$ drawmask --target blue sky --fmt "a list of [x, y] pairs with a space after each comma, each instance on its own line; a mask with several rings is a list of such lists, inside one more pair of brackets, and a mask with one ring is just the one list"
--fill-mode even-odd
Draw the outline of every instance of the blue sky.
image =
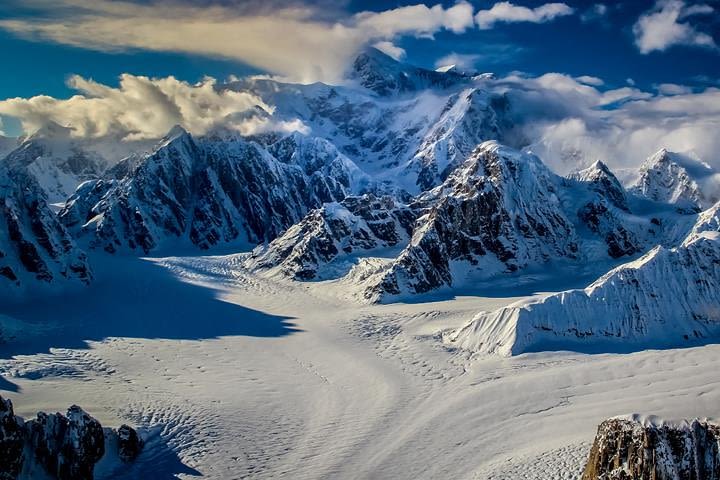
[[[209, 20], [211, 32], [217, 17], [232, 17], [227, 31], [247, 30], [245, 20], [262, 22], [278, 17], [290, 17], [299, 39], [311, 39], [302, 52], [311, 61], [338, 63], [345, 51], [349, 56], [363, 39], [354, 37], [382, 33], [382, 39], [405, 51], [403, 60], [433, 69], [443, 57], [453, 54], [478, 70], [505, 74], [516, 70], [535, 75], [552, 72], [600, 77], [608, 89], [626, 85], [629, 77], [640, 88], [651, 91], [656, 84], [671, 83], [704, 88], [720, 80], [720, 0], [697, 2], [674, 0], [638, 0], [618, 2], [565, 1], [566, 14], [530, 21], [497, 20], [485, 29], [467, 25], [460, 28], [443, 18], [433, 27], [417, 27], [417, 16], [401, 8], [421, 4], [416, 0], [398, 2], [352, 0], [344, 2], [317, 1], [201, 0], [161, 0], [132, 2], [75, 0], [6, 0], [0, 8], [0, 38], [5, 75], [0, 75], [0, 99], [46, 95], [64, 99], [75, 93], [66, 83], [72, 73], [114, 87], [123, 72], [160, 78], [170, 75], [193, 82], [207, 75], [222, 79], [232, 76], [266, 72], [288, 76], [299, 54], [292, 50], [292, 34], [284, 45], [282, 36], [259, 38], [250, 33], [237, 39], [213, 39], [193, 30], [199, 40], [167, 39], [163, 29], [172, 30], [214, 7], [218, 13]], [[660, 39], [661, 46], [642, 53], [637, 25], [642, 16], [665, 11], [673, 7], [684, 9], [679, 22], [686, 31]], [[126, 40], [122, 29], [140, 23], [132, 16], [163, 15], [165, 11], [171, 20], [165, 28], [158, 22], [132, 35], [154, 37]], [[358, 26], [364, 22], [357, 12], [386, 12], [396, 10], [409, 14], [392, 19], [389, 26], [373, 19], [372, 27]], [[334, 44], [334, 40], [323, 41], [322, 34], [337, 24], [354, 27], [353, 39]], [[99, 20], [109, 23], [122, 16], [128, 23], [98, 34], [93, 29]], [[542, 9], [546, 2], [517, 0], [512, 8]], [[496, 2], [472, 1], [472, 14], [492, 10]], [[14, 123], [5, 119], [5, 132], [18, 129]], [[286, 49], [288, 58], [269, 58]], [[443, 2], [442, 7], [449, 10], [456, 2]], [[396, 25], [408, 18], [408, 28]], [[233, 52], [233, 42], [237, 42], [238, 53]], [[423, 2], [430, 7], [439, 2]]]

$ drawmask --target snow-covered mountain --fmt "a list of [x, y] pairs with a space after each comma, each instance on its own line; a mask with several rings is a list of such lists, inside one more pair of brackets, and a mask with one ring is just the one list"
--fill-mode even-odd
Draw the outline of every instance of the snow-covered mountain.
[[146, 252], [176, 243], [196, 246], [203, 249], [222, 243], [232, 243], [244, 247], [272, 240], [286, 229], [300, 220], [311, 209], [361, 191], [368, 185], [368, 179], [354, 164], [325, 140], [291, 135], [265, 147], [256, 142], [243, 139], [237, 133], [221, 131], [196, 139], [180, 127], [175, 127], [159, 145], [122, 179], [107, 178], [82, 185], [60, 213], [60, 219], [79, 236], [86, 237], [90, 248], [100, 248], [110, 252], [125, 248]]
[[309, 213], [303, 220], [289, 228], [285, 233], [266, 246], [262, 245], [256, 248], [246, 263], [247, 268], [258, 270], [275, 270], [289, 277], [302, 280], [322, 278], [325, 271], [346, 259], [370, 255], [380, 250], [406, 244], [410, 237], [417, 213], [413, 208], [399, 203], [391, 197], [377, 197], [371, 194], [358, 197], [349, 197], [339, 203], [329, 203], [320, 208]]
[[513, 128], [509, 113], [510, 106], [506, 96], [487, 91], [483, 79], [475, 79], [451, 72], [443, 73], [426, 70], [398, 62], [377, 50], [371, 49], [358, 56], [351, 73], [355, 84], [340, 86], [331, 86], [318, 83], [310, 85], [288, 84], [265, 78], [246, 78], [218, 88], [252, 92], [267, 104], [275, 107], [272, 117], [278, 121], [300, 121], [313, 135], [330, 141], [343, 153], [379, 181], [389, 181], [415, 194], [440, 184], [480, 141], [493, 139], [505, 141], [506, 133]]
[[[638, 215], [631, 211], [626, 191], [602, 161], [568, 178], [556, 176], [536, 157], [490, 141], [482, 144], [439, 186], [415, 198], [410, 208], [417, 219], [413, 225], [403, 224], [392, 209], [381, 209], [384, 218], [391, 219], [389, 229], [412, 231], [409, 240], [393, 234], [393, 242], [370, 240], [363, 222], [368, 219], [341, 205], [314, 212], [270, 245], [256, 249], [249, 263], [250, 268], [269, 269], [301, 279], [316, 278], [317, 272], [339, 257], [349, 257], [356, 263], [347, 280], [362, 284], [365, 299], [376, 301], [400, 295], [423, 293], [440, 288], [456, 286], [558, 261], [578, 263], [609, 260], [640, 253], [657, 244], [673, 245], [686, 234], [693, 217], [679, 215], [672, 207]], [[384, 247], [382, 260], [363, 261], [363, 257], [375, 257], [372, 250]], [[392, 259], [391, 246], [402, 250]], [[336, 277], [339, 269], [330, 269]], [[358, 246], [358, 235], [364, 240]]]
[[368, 48], [356, 57], [353, 63], [349, 77], [358, 81], [359, 84], [381, 96], [386, 96], [410, 93], [432, 88], [443, 89], [469, 81], [468, 76], [458, 73], [454, 70], [438, 71], [424, 69], [399, 62], [382, 52], [374, 48]]
[[112, 166], [135, 149], [144, 149], [145, 142], [124, 143], [117, 139], [89, 139], [72, 137], [71, 129], [51, 122], [30, 136], [23, 139], [17, 147], [8, 153], [3, 162], [12, 170], [23, 169], [33, 176], [46, 195], [48, 202], [52, 204], [64, 202], [83, 181], [99, 178], [105, 170]]
[[649, 157], [641, 167], [639, 177], [630, 190], [636, 194], [654, 201], [673, 204], [681, 208], [700, 210], [707, 208], [718, 199], [706, 194], [699, 183], [716, 173], [710, 166], [689, 156], [662, 149]]
[[532, 264], [539, 264], [556, 257], [575, 258], [578, 254], [578, 240], [571, 222], [562, 210], [556, 188], [556, 177], [534, 156], [524, 155], [493, 142], [485, 142], [440, 186], [426, 194], [424, 200], [434, 205], [420, 219], [407, 248], [377, 275], [366, 296], [372, 297], [385, 294], [423, 293], [445, 285], [452, 285], [456, 275], [462, 269], [470, 269], [485, 278], [503, 272], [512, 272]]
[[13, 150], [18, 147], [19, 141], [17, 138], [7, 137], [0, 135], [0, 159], [5, 157], [9, 153]]
[[370, 299], [379, 299], [386, 295], [419, 293], [512, 272], [558, 260], [586, 262], [631, 255], [657, 244], [667, 243], [675, 232], [663, 226], [662, 214], [657, 217], [640, 217], [629, 212], [623, 188], [609, 170], [600, 162], [572, 178], [563, 178], [554, 174], [534, 155], [519, 152], [491, 141], [483, 143], [443, 184], [422, 196], [423, 201], [433, 206], [419, 219], [410, 244], [396, 259], [383, 265], [377, 271], [362, 276], [371, 280], [364, 295]]
[[77, 284], [88, 284], [92, 277], [85, 253], [78, 248], [74, 240], [59, 221], [46, 202], [44, 193], [32, 176], [21, 169], [11, 169], [3, 165], [0, 169], [0, 282], [3, 286], [0, 291], [11, 295], [19, 291], [28, 291], [31, 287], [38, 288], [42, 285], [50, 287], [66, 281]]
[[611, 270], [585, 289], [562, 292], [542, 299], [513, 305], [491, 312], [482, 312], [462, 328], [447, 336], [449, 343], [476, 352], [512, 355], [549, 348], [577, 348], [581, 349], [641, 347], [645, 345], [662, 346], [683, 345], [720, 334], [720, 217], [720, 202], [698, 216], [697, 222], [683, 242], [675, 248], [656, 247], [640, 258]]

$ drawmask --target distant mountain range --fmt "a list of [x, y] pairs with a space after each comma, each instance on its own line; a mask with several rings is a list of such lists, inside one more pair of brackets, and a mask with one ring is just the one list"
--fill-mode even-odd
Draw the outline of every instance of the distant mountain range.
[[[715, 334], [716, 313], [706, 305], [718, 305], [720, 288], [717, 200], [704, 185], [717, 172], [691, 156], [660, 150], [641, 166], [632, 185], [623, 185], [602, 161], [564, 177], [552, 172], [540, 158], [520, 148], [526, 143], [515, 127], [509, 98], [483, 88], [489, 77], [451, 68], [432, 71], [405, 65], [371, 48], [354, 61], [349, 86], [287, 84], [272, 79], [246, 78], [216, 88], [249, 91], [276, 108], [271, 115], [278, 120], [300, 120], [308, 133], [265, 133], [247, 137], [227, 128], [216, 128], [198, 137], [177, 126], [155, 145], [107, 139], [77, 139], [65, 127], [51, 125], [16, 144], [0, 143], [7, 152], [0, 164], [0, 189], [3, 211], [0, 220], [0, 279], [14, 295], [40, 288], [92, 281], [88, 254], [168, 254], [191, 247], [203, 252], [221, 246], [249, 252], [243, 266], [263, 275], [277, 275], [305, 282], [345, 278], [362, 301], [385, 302], [543, 268], [560, 268], [564, 265], [619, 265], [586, 289], [554, 295], [543, 300], [480, 314], [460, 330], [447, 334], [446, 341], [470, 350], [511, 355], [558, 342], [630, 338], [639, 343], [657, 335], [672, 341]], [[663, 323], [670, 316], [675, 319], [671, 328]]]

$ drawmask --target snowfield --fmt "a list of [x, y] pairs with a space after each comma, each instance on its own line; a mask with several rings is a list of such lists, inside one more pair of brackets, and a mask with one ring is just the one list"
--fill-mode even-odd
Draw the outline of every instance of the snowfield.
[[[123, 471], [96, 469], [98, 478], [308, 478], [359, 478], [576, 479], [581, 472], [598, 424], [609, 417], [637, 412], [671, 418], [720, 417], [720, 346], [710, 344], [683, 349], [649, 350], [628, 354], [584, 354], [569, 352], [526, 354], [509, 358], [471, 353], [442, 344], [440, 332], [465, 325], [478, 311], [490, 311], [530, 297], [508, 297], [498, 289], [493, 297], [461, 296], [443, 299], [420, 297], [406, 304], [362, 305], [349, 301], [348, 286], [340, 281], [294, 282], [250, 274], [242, 266], [246, 255], [133, 259], [125, 256], [93, 258], [98, 278], [87, 290], [50, 301], [4, 306], [1, 325], [12, 325], [15, 339], [0, 347], [0, 389], [15, 402], [17, 415], [31, 416], [39, 410], [61, 411], [76, 402], [108, 427], [128, 422], [139, 426], [149, 442], [139, 459]], [[546, 279], [523, 290], [545, 296], [552, 281]]]

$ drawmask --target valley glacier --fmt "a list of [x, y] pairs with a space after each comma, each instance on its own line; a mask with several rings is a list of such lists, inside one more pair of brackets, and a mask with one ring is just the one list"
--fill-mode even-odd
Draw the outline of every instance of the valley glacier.
[[213, 86], [219, 90], [253, 93], [273, 110], [255, 107], [241, 116], [264, 125], [303, 124], [304, 130], [271, 129], [249, 136], [222, 125], [197, 135], [178, 125], [157, 141], [120, 142], [118, 138], [82, 139], [54, 123], [6, 148], [0, 170], [0, 389], [21, 416], [60, 411], [77, 402], [104, 425], [135, 424], [146, 445], [133, 464], [97, 463], [94, 478], [355, 478], [527, 480], [580, 479], [598, 425], [607, 418], [643, 412], [672, 419], [720, 417], [720, 343], [720, 202], [709, 186], [719, 174], [692, 154], [661, 150], [644, 160], [626, 182], [601, 160], [558, 174], [543, 160], [548, 146], [528, 136], [511, 82], [454, 69], [426, 70], [399, 62], [370, 48], [353, 62], [347, 85], [294, 84], [263, 77], [249, 77]]

